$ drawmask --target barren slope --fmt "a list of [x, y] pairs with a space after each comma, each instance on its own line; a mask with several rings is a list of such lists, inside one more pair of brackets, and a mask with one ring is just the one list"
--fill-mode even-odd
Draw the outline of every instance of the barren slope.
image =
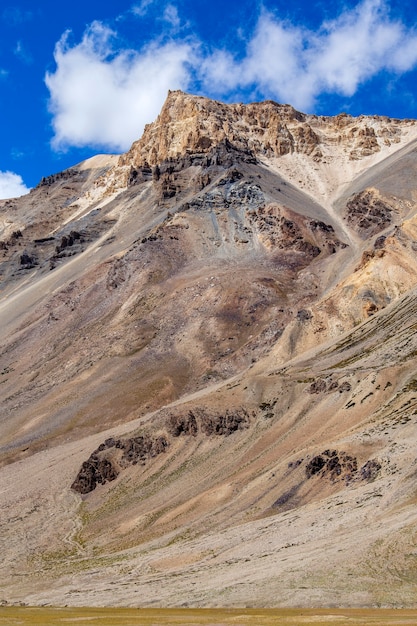
[[383, 118], [313, 117], [271, 102], [248, 105], [227, 105], [172, 91], [159, 117], [124, 156], [98, 157], [43, 181], [26, 197], [1, 203], [0, 321], [3, 332], [0, 359], [2, 402], [0, 425], [2, 578], [4, 600], [75, 605], [199, 605], [204, 606], [415, 605], [415, 548], [416, 300], [416, 123]]

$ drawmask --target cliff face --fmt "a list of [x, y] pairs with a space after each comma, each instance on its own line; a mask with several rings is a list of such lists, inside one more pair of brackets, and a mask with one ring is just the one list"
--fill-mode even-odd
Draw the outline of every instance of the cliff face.
[[202, 97], [191, 96], [177, 90], [170, 93], [156, 121], [146, 127], [143, 135], [121, 159], [120, 164], [130, 163], [139, 168], [145, 164], [154, 165], [189, 154], [208, 153], [217, 144], [227, 141], [240, 150], [251, 152], [255, 155], [278, 156], [295, 153], [306, 154], [318, 162], [333, 152], [339, 152], [354, 160], [369, 156], [392, 144], [400, 143], [403, 133], [415, 122], [373, 117], [354, 118], [344, 113], [332, 118], [302, 114], [289, 105], [284, 105], [269, 101], [251, 104], [225, 104]]
[[416, 529], [414, 504], [416, 380], [415, 365], [417, 198], [417, 122], [374, 117], [312, 116], [273, 102], [230, 105], [171, 91], [159, 116], [124, 156], [98, 156], [43, 181], [26, 197], [0, 202], [1, 442], [1, 536], [6, 539], [0, 571], [6, 600], [61, 604], [151, 604], [158, 597], [158, 604], [251, 605], [319, 605], [414, 604], [415, 569], [410, 560]]

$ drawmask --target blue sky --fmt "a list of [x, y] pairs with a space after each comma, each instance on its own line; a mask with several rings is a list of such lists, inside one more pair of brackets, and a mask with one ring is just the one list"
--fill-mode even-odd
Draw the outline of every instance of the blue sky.
[[121, 153], [142, 134], [144, 125], [155, 119], [165, 99], [168, 89], [179, 89], [229, 102], [270, 99], [291, 104], [304, 112], [331, 115], [344, 111], [353, 115], [370, 114], [417, 118], [417, 5], [415, 0], [364, 0], [360, 2], [289, 0], [139, 0], [111, 2], [104, 0], [72, 0], [66, 3], [17, 1], [9, 4], [6, 0], [0, 9], [0, 199], [20, 195], [39, 182], [41, 177], [63, 170], [99, 152]]

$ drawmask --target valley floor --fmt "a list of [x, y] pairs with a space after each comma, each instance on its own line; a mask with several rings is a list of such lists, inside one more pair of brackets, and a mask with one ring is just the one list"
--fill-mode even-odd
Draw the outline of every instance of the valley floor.
[[89, 609], [10, 607], [0, 607], [0, 625], [9, 626], [16, 624], [23, 626], [31, 626], [35, 625], [52, 626], [75, 623], [79, 626], [85, 626], [93, 624], [97, 626], [110, 626], [116, 624], [120, 626], [224, 626], [230, 625], [239, 626], [282, 626], [315, 624], [317, 626], [360, 626], [364, 625], [392, 626], [411, 625], [417, 623], [417, 610], [357, 609], [283, 609], [279, 610], [199, 609]]

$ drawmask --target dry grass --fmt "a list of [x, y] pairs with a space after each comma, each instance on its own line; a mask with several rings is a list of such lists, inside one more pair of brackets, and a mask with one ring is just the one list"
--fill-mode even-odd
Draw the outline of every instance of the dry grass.
[[417, 610], [355, 609], [265, 609], [261, 610], [251, 609], [152, 609], [56, 608], [0, 607], [0, 625], [15, 626], [55, 626], [67, 624], [106, 626], [213, 626], [289, 626], [301, 626], [310, 624], [332, 626], [359, 626], [363, 625], [394, 626], [417, 624]]

